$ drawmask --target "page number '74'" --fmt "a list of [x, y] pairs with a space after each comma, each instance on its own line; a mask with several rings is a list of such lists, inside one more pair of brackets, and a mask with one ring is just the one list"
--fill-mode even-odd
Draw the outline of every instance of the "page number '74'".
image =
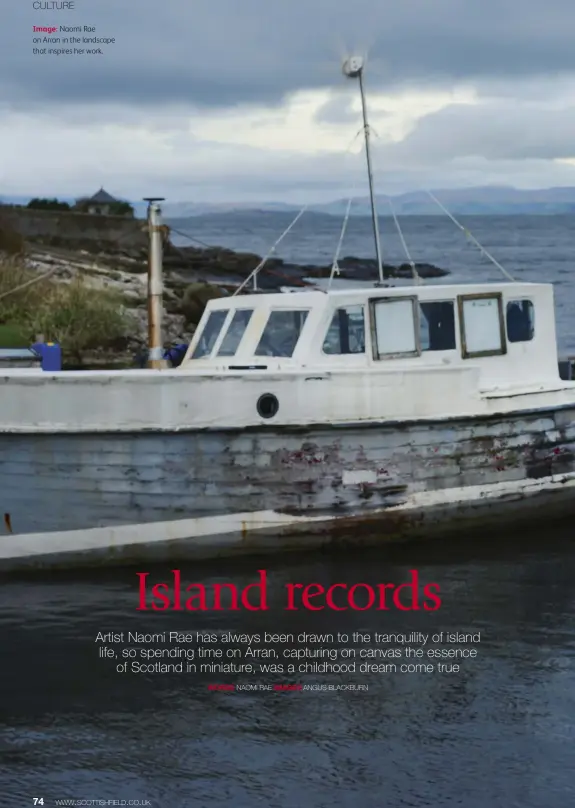
[[43, 806], [44, 804], [44, 798], [42, 797], [33, 797], [33, 805], [35, 806], [40, 805], [38, 806]]

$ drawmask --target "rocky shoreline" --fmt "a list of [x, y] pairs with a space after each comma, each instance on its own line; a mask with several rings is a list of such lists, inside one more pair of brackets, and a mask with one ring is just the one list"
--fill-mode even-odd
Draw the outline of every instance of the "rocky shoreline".
[[[170, 243], [167, 247], [163, 265], [167, 271], [172, 267], [177, 271], [191, 272], [210, 283], [219, 282], [233, 287], [238, 285], [261, 263], [262, 257], [256, 254], [236, 252], [221, 248], [175, 247]], [[315, 279], [329, 278], [332, 269], [331, 265], [304, 264], [293, 264], [278, 258], [269, 258], [258, 274], [258, 287], [262, 290], [275, 291], [286, 285], [303, 286], [312, 286]], [[377, 264], [375, 259], [347, 256], [339, 260], [338, 279], [370, 282], [378, 279]], [[408, 263], [398, 266], [383, 264], [384, 275], [390, 279], [397, 278], [408, 279], [412, 278], [412, 268]], [[447, 271], [428, 263], [415, 263], [416, 270], [422, 278], [436, 278], [448, 275]]]

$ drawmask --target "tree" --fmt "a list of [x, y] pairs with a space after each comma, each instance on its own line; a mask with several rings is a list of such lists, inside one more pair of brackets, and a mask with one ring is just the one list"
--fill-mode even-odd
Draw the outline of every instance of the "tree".
[[47, 210], [70, 210], [70, 205], [66, 202], [62, 202], [55, 198], [34, 198], [29, 201], [26, 207], [30, 209]]
[[122, 201], [117, 201], [109, 204], [109, 211], [111, 215], [130, 216], [134, 217], [134, 209], [130, 203]]

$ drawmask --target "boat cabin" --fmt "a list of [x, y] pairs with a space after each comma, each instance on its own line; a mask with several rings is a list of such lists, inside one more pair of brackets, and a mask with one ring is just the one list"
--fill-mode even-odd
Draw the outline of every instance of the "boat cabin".
[[344, 290], [240, 295], [209, 302], [181, 366], [182, 371], [246, 373], [309, 370], [360, 370], [374, 373], [441, 368], [464, 369], [472, 365], [481, 369], [481, 387], [524, 384], [526, 379], [542, 381], [558, 378], [553, 289], [549, 284], [519, 283], [438, 285]]

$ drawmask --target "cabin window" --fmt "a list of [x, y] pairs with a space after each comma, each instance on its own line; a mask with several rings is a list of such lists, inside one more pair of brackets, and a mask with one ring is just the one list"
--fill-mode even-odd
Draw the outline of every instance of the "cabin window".
[[400, 356], [418, 355], [419, 351], [416, 337], [415, 320], [415, 297], [405, 297], [403, 298], [382, 298], [372, 301], [372, 315], [374, 342], [374, 358], [390, 358]]
[[364, 306], [358, 305], [339, 308], [335, 310], [323, 344], [323, 352], [327, 354], [360, 354], [365, 352], [365, 337]]
[[271, 312], [255, 352], [255, 356], [292, 357], [308, 315], [308, 310], [276, 310]]
[[456, 348], [455, 318], [454, 305], [453, 301], [420, 302], [420, 346], [422, 351], [441, 351], [452, 350]]
[[244, 309], [235, 311], [229, 326], [217, 352], [217, 356], [234, 356], [237, 350], [253, 313], [253, 310]]
[[510, 342], [523, 342], [532, 340], [534, 335], [534, 307], [532, 301], [526, 299], [522, 300], [508, 301], [506, 309], [506, 323], [507, 337]]
[[196, 346], [192, 355], [192, 359], [202, 358], [210, 355], [220, 333], [228, 314], [228, 310], [217, 310], [210, 313]]
[[503, 317], [502, 294], [487, 293], [483, 294], [460, 296], [458, 300], [460, 313], [460, 321], [462, 354], [464, 358], [500, 355], [506, 353], [505, 331]]

